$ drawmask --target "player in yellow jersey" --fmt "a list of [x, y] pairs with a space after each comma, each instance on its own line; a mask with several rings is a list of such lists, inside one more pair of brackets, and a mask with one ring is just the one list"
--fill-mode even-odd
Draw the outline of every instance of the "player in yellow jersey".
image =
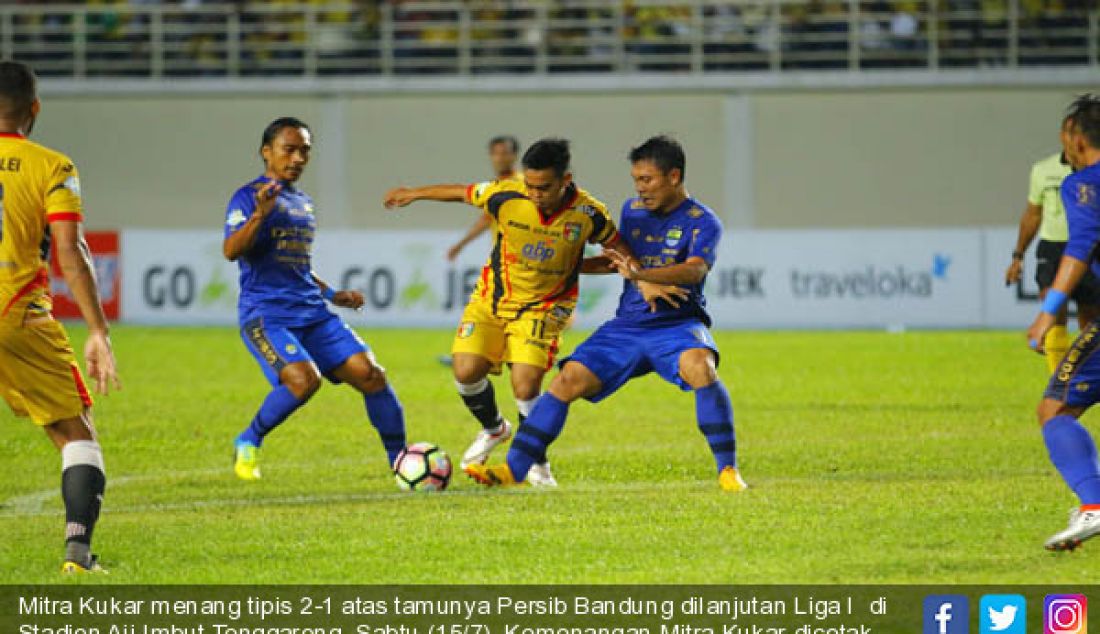
[[97, 391], [106, 395], [110, 385], [119, 387], [106, 319], [101, 305], [87, 247], [82, 234], [83, 214], [78, 172], [67, 156], [27, 140], [40, 110], [34, 73], [23, 63], [0, 61], [0, 319], [0, 394], [17, 415], [27, 417], [42, 428], [62, 454], [62, 493], [66, 516], [66, 552], [62, 572], [102, 571], [90, 549], [92, 534], [98, 517], [106, 482], [102, 454], [91, 418], [92, 401], [63, 327], [52, 318], [47, 261], [50, 248], [56, 248], [64, 277], [90, 329], [83, 354]]
[[[1024, 253], [1038, 234], [1036, 281], [1040, 290], [1040, 299], [1044, 299], [1054, 280], [1068, 237], [1068, 226], [1060, 191], [1062, 181], [1073, 172], [1064, 152], [1058, 152], [1036, 162], [1031, 169], [1027, 205], [1020, 220], [1017, 243], [1012, 255], [1012, 261], [1006, 272], [1006, 284], [1015, 284], [1021, 279]], [[1100, 315], [1100, 279], [1088, 271], [1071, 296], [1077, 307], [1079, 325], [1083, 329]], [[1052, 373], [1067, 352], [1070, 344], [1067, 328], [1067, 311], [1064, 307], [1056, 317], [1055, 325], [1046, 334], [1043, 348], [1049, 369]], [[1070, 121], [1067, 117], [1062, 123], [1061, 134], [1063, 147], [1067, 143]]]
[[[579, 274], [585, 272], [584, 249], [588, 242], [616, 250], [622, 248], [617, 230], [604, 204], [579, 187], [571, 180], [569, 142], [554, 138], [537, 141], [523, 156], [524, 182], [499, 181], [468, 185], [443, 185], [395, 189], [386, 194], [385, 203], [388, 208], [402, 207], [418, 200], [466, 202], [484, 210], [496, 221], [493, 249], [463, 315], [452, 347], [456, 385], [467, 407], [484, 427], [462, 457], [462, 466], [484, 463], [493, 449], [512, 436], [512, 425], [500, 415], [488, 373], [499, 373], [502, 365], [508, 363], [521, 426], [541, 390], [542, 381], [558, 351], [559, 335], [576, 306]], [[533, 485], [555, 485], [546, 457], [540, 455], [527, 479]], [[675, 290], [647, 287], [647, 300], [674, 301]]]
[[[490, 164], [497, 181], [513, 181], [522, 183], [522, 174], [515, 169], [519, 150], [519, 142], [514, 136], [503, 135], [492, 138], [489, 142], [488, 148]], [[482, 213], [461, 239], [449, 248], [446, 255], [448, 260], [453, 262], [465, 247], [491, 228], [492, 218], [486, 213]]]

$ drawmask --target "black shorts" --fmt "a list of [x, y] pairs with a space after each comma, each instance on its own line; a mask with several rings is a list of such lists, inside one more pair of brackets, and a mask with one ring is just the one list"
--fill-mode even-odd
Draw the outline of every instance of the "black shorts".
[[[1036, 249], [1037, 265], [1035, 280], [1041, 290], [1045, 290], [1051, 286], [1055, 278], [1065, 247], [1065, 243], [1040, 240]], [[1072, 294], [1072, 299], [1079, 305], [1100, 306], [1100, 281], [1090, 269], [1085, 275]]]

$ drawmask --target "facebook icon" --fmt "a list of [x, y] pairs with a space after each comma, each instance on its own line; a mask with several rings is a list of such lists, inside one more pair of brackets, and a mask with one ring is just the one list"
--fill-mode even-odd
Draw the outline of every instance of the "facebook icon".
[[923, 634], [969, 634], [969, 606], [968, 597], [961, 595], [932, 595], [925, 598], [923, 605]]

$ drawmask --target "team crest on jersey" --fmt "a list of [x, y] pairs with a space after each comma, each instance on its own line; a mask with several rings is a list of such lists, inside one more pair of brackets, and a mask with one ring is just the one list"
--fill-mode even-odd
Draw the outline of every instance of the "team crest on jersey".
[[683, 236], [683, 230], [679, 227], [673, 227], [666, 232], [665, 239], [665, 244], [670, 247], [676, 246], [680, 241]]
[[1077, 199], [1078, 205], [1091, 205], [1096, 203], [1096, 190], [1091, 184], [1085, 183], [1080, 183], [1078, 186]]
[[468, 338], [472, 335], [475, 329], [475, 324], [472, 322], [464, 322], [459, 325], [457, 336], [463, 339]]
[[698, 207], [693, 206], [688, 212], [688, 217], [695, 219], [700, 218], [704, 214], [703, 210]]
[[582, 231], [582, 227], [580, 223], [567, 222], [564, 226], [563, 233], [564, 239], [569, 242], [577, 242], [580, 238]]
[[631, 234], [630, 234], [632, 239], [636, 239], [640, 237], [641, 232], [640, 228], [636, 228], [632, 229]]
[[286, 353], [292, 355], [296, 354], [298, 352], [298, 348], [293, 344], [286, 344], [285, 349]]
[[232, 209], [227, 217], [226, 224], [230, 227], [235, 227], [247, 221], [244, 212], [240, 209]]

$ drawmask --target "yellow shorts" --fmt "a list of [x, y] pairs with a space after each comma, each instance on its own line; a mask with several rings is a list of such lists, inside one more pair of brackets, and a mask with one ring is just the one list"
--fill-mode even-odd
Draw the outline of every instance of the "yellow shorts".
[[566, 323], [549, 317], [543, 312], [526, 314], [518, 319], [506, 319], [493, 315], [490, 305], [486, 302], [473, 301], [466, 306], [452, 346], [452, 354], [469, 353], [487, 358], [493, 365], [493, 373], [500, 373], [502, 363], [518, 363], [551, 369], [559, 348], [560, 334]]
[[34, 423], [42, 426], [81, 415], [93, 403], [76, 361], [71, 344], [61, 324], [49, 318], [30, 325], [13, 327], [9, 324], [0, 325], [0, 394], [16, 415], [31, 418]]

